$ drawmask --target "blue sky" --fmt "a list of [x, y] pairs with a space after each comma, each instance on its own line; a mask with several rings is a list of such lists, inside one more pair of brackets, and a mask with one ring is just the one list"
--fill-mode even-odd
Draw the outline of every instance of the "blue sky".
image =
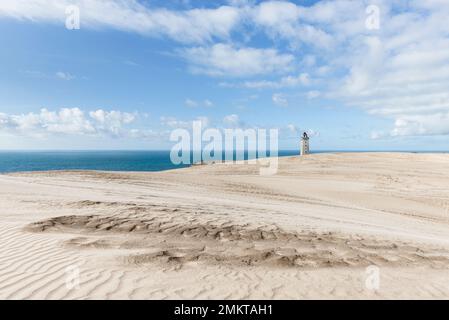
[[[312, 148], [324, 150], [348, 149], [355, 150], [448, 150], [449, 118], [449, 42], [446, 18], [449, 10], [444, 1], [346, 1], [130, 1], [8, 0], [0, 3], [0, 25], [2, 48], [0, 52], [0, 149], [167, 149], [173, 145], [167, 140], [171, 130], [187, 126], [192, 120], [200, 119], [209, 127], [279, 128], [281, 149], [296, 149], [301, 131], [308, 131], [312, 137]], [[75, 4], [80, 10], [80, 30], [67, 30], [65, 23], [68, 15], [64, 9]], [[377, 13], [366, 9], [373, 4], [379, 11], [379, 28], [366, 26]]]

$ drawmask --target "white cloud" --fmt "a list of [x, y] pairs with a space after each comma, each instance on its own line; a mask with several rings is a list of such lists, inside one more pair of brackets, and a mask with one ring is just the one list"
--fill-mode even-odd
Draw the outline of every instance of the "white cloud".
[[56, 77], [62, 80], [70, 81], [71, 80], [75, 79], [75, 76], [74, 76], [69, 73], [60, 71], [56, 73]]
[[293, 3], [281, 1], [269, 1], [262, 3], [256, 7], [253, 13], [255, 22], [262, 25], [276, 27], [282, 24], [288, 23], [292, 23], [297, 21], [299, 17], [299, 8]]
[[90, 112], [89, 114], [91, 118], [95, 121], [94, 124], [97, 131], [102, 132], [116, 136], [120, 136], [122, 134], [123, 126], [130, 124], [136, 120], [136, 114], [129, 113], [117, 111], [105, 111], [100, 109], [100, 110]]
[[302, 7], [290, 2], [284, 1], [266, 1], [255, 7], [251, 13], [254, 23], [262, 28], [273, 38], [287, 39], [292, 47], [297, 47], [303, 44], [324, 48], [328, 48], [333, 44], [333, 40], [332, 36], [322, 29], [311, 24], [307, 24], [303, 22], [303, 18], [309, 15], [312, 15], [314, 6], [311, 8]]
[[309, 7], [303, 7], [287, 1], [266, 1], [256, 5], [254, 1], [237, 0], [229, 2], [229, 5], [208, 8], [181, 10], [172, 10], [164, 8], [155, 8], [136, 0], [17, 0], [0, 2], [0, 16], [35, 22], [58, 23], [63, 26], [67, 17], [65, 10], [70, 4], [80, 7], [81, 28], [113, 28], [119, 30], [133, 32], [151, 36], [162, 36], [186, 43], [199, 43], [210, 42], [216, 39], [229, 39], [233, 30], [241, 27], [242, 23], [248, 24], [255, 28], [261, 28], [273, 38], [283, 38], [293, 43], [303, 43], [320, 47], [328, 47], [333, 43], [332, 38], [325, 29], [324, 23], [332, 22], [336, 24], [335, 29], [351, 30], [354, 26], [344, 22], [354, 20], [354, 14], [364, 10], [364, 3], [356, 4], [352, 1], [342, 0], [319, 3]]
[[[308, 86], [306, 97], [313, 98], [320, 96], [332, 97], [352, 106], [360, 108], [372, 115], [391, 119], [392, 125], [390, 136], [448, 134], [446, 129], [449, 110], [449, 36], [447, 24], [449, 9], [446, 0], [408, 1], [369, 0], [355, 1], [348, 0], [320, 1], [308, 6], [286, 1], [266, 1], [262, 2], [238, 0], [229, 1], [230, 5], [207, 9], [171, 10], [163, 8], [152, 8], [136, 0], [113, 0], [109, 1], [91, 0], [18, 0], [0, 2], [0, 17], [58, 24], [63, 28], [66, 17], [65, 11], [66, 5], [79, 5], [81, 10], [81, 28], [111, 28], [151, 36], [168, 38], [190, 46], [177, 51], [188, 61], [191, 71], [212, 76], [231, 77], [241, 77], [269, 75], [272, 80], [276, 74], [283, 76], [279, 81], [255, 78], [237, 85], [252, 88], [267, 88], [278, 89], [291, 87]], [[366, 7], [372, 4], [378, 5], [381, 11], [380, 30], [369, 30], [365, 27]], [[255, 43], [253, 35], [266, 34], [273, 44], [260, 48], [245, 47], [242, 43]], [[319, 79], [322, 87], [316, 89], [314, 81], [308, 83], [296, 75], [285, 76], [297, 71], [300, 65], [302, 73], [310, 75], [310, 79]], [[13, 121], [25, 121], [24, 127], [40, 121], [33, 113]], [[289, 104], [283, 95], [275, 94], [272, 98], [277, 105]], [[9, 116], [2, 115], [1, 126], [11, 125], [13, 119]], [[74, 76], [63, 73], [58, 78], [68, 79]], [[240, 45], [232, 37], [238, 30]]]
[[297, 126], [296, 126], [293, 124], [288, 124], [287, 127], [287, 129], [290, 133], [295, 134], [299, 131], [298, 130]]
[[101, 109], [87, 113], [78, 108], [62, 108], [58, 111], [50, 111], [44, 108], [38, 113], [31, 112], [26, 114], [0, 114], [0, 131], [4, 131], [13, 132], [29, 136], [43, 136], [55, 134], [88, 135], [102, 135], [117, 136], [126, 135], [127, 131], [123, 128], [136, 120], [137, 115], [118, 111], [105, 111]]
[[298, 125], [292, 124], [288, 124], [285, 126], [283, 126], [279, 128], [280, 132], [280, 136], [286, 138], [294, 138], [299, 140], [302, 135], [303, 131], [307, 133], [309, 137], [317, 137], [320, 135], [318, 131], [311, 129], [306, 129], [296, 126]]
[[283, 77], [278, 81], [259, 80], [255, 81], [246, 81], [242, 83], [237, 84], [227, 83], [221, 83], [222, 86], [227, 87], [243, 87], [253, 89], [272, 89], [289, 88], [293, 88], [301, 86], [307, 86], [311, 84], [311, 80], [308, 73], [302, 73], [297, 76], [287, 76]]
[[[358, 36], [350, 39], [352, 43], [344, 54], [348, 72], [343, 78], [341, 89], [335, 91], [336, 95], [352, 106], [361, 107], [370, 114], [391, 119], [394, 124], [389, 134], [374, 131], [372, 138], [381, 138], [389, 136], [428, 135], [449, 135], [448, 117], [449, 111], [449, 95], [447, 91], [449, 84], [449, 41], [447, 27], [444, 27], [444, 15], [449, 12], [446, 6], [441, 6], [432, 2], [426, 5], [411, 0], [408, 12], [393, 13], [392, 8], [385, 1], [383, 9], [385, 13], [382, 17], [381, 29], [375, 34]], [[412, 8], [418, 8], [424, 11], [416, 12]]]
[[110, 0], [106, 1], [98, 0], [15, 0], [13, 1], [0, 1], [0, 16], [35, 22], [45, 22], [58, 23], [63, 26], [67, 16], [65, 12], [66, 6], [75, 5], [80, 8], [81, 28], [99, 28], [103, 27], [112, 28], [124, 31], [135, 32], [151, 36], [166, 36], [180, 42], [191, 43], [199, 43], [211, 41], [215, 38], [224, 39], [228, 38], [230, 32], [240, 20], [241, 13], [239, 9], [231, 6], [223, 6], [213, 9], [196, 9], [177, 11], [160, 8], [150, 8], [134, 0]]
[[124, 64], [132, 67], [136, 67], [140, 66], [139, 64], [131, 60], [127, 60], [123, 61]]
[[159, 141], [167, 138], [167, 134], [165, 132], [155, 131], [151, 129], [130, 129], [128, 133], [128, 137], [135, 139], [147, 139], [145, 140], [152, 139], [158, 139]]
[[382, 139], [386, 137], [386, 134], [384, 132], [380, 131], [372, 131], [370, 135], [371, 139], [374, 140]]
[[[287, 2], [265, 1], [251, 10], [254, 22], [276, 41], [283, 40], [287, 41], [291, 48], [307, 47], [309, 56], [313, 54], [313, 77], [320, 77], [326, 88], [312, 89], [307, 94], [307, 98], [315, 98], [322, 95], [326, 91], [325, 95], [340, 99], [348, 105], [361, 108], [370, 114], [391, 119], [394, 124], [389, 136], [448, 134], [449, 95], [447, 91], [449, 84], [449, 34], [446, 23], [449, 9], [445, 1], [406, 1], [405, 3], [382, 0], [372, 1], [357, 1], [338, 0], [334, 1], [320, 1], [311, 6], [302, 6]], [[371, 31], [366, 28], [365, 23], [367, 16], [365, 8], [372, 3], [379, 6], [381, 14], [380, 30]], [[277, 82], [255, 81], [247, 83], [254, 87], [283, 87]], [[273, 96], [273, 101], [283, 104], [282, 96]], [[304, 66], [311, 65], [312, 61], [308, 61]]]
[[177, 119], [174, 117], [170, 117], [162, 116], [161, 118], [160, 116], [160, 121], [163, 126], [166, 126], [172, 129], [181, 128], [188, 128], [190, 124], [186, 121], [182, 121]]
[[198, 102], [195, 101], [190, 99], [186, 99], [185, 101], [185, 105], [189, 107], [198, 107], [199, 103], [198, 105]]
[[321, 96], [321, 93], [320, 92], [316, 90], [312, 90], [312, 91], [307, 92], [307, 98], [310, 99], [315, 99]]
[[34, 78], [45, 79], [56, 79], [68, 81], [75, 79], [76, 79], [76, 76], [71, 74], [68, 72], [59, 71], [54, 73], [48, 73], [40, 71], [34, 70], [27, 70], [23, 71], [19, 71], [23, 74], [28, 77]]
[[242, 124], [238, 115], [236, 114], [232, 114], [225, 116], [223, 119], [223, 124], [227, 127], [238, 127]]
[[276, 93], [272, 95], [272, 101], [278, 106], [284, 107], [288, 106], [289, 103], [287, 98], [286, 98], [284, 94], [280, 93]]
[[218, 43], [212, 46], [204, 47], [196, 47], [183, 50], [181, 53], [192, 65], [191, 70], [196, 73], [201, 73], [213, 76], [247, 76], [276, 73], [284, 73], [291, 70], [294, 59], [293, 55], [289, 54], [282, 54], [274, 49], [264, 49], [243, 47], [239, 48], [229, 44]]
[[160, 118], [160, 120], [161, 124], [171, 129], [191, 129], [192, 127], [193, 121], [200, 121], [203, 128], [209, 127], [211, 122], [209, 118], [205, 116], [199, 116], [191, 120], [180, 120], [174, 117], [166, 117], [164, 116]]
[[202, 107], [211, 107], [214, 105], [213, 102], [207, 99], [206, 99], [202, 101], [198, 101], [190, 99], [186, 99], [184, 103], [185, 103], [186, 106], [191, 108]]
[[207, 99], [203, 101], [203, 105], [206, 107], [210, 107], [214, 106], [213, 102]]
[[410, 116], [412, 115], [402, 116], [398, 117], [394, 124], [394, 129], [390, 133], [391, 136], [404, 136], [427, 135], [449, 135], [449, 112], [444, 112], [446, 113], [442, 113], [423, 115], [418, 115]]

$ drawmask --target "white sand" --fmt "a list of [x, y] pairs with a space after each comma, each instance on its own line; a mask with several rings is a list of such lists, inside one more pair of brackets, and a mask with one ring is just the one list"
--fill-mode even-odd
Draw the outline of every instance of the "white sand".
[[[324, 154], [280, 159], [280, 170], [276, 176], [258, 176], [258, 167], [251, 165], [207, 165], [161, 173], [58, 172], [0, 175], [0, 298], [15, 299], [128, 299], [203, 299], [395, 298], [449, 298], [449, 154]], [[366, 266], [377, 265], [380, 269], [380, 286], [377, 291], [366, 287]], [[72, 272], [78, 268], [80, 285], [73, 289]]]

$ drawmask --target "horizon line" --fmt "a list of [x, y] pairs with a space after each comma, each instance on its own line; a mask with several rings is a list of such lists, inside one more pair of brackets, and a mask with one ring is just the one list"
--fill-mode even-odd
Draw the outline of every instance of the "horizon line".
[[[0, 149], [0, 153], [3, 152], [171, 152], [171, 149]], [[316, 149], [311, 151], [311, 153], [322, 152], [411, 152], [409, 153], [418, 152], [440, 152], [449, 152], [449, 150], [445, 150], [417, 149], [413, 150], [409, 149]], [[238, 149], [222, 149], [221, 152], [232, 151], [256, 151], [258, 150]], [[278, 152], [298, 152], [299, 154], [299, 149], [279, 149]], [[192, 150], [189, 152], [201, 152], [204, 150]]]

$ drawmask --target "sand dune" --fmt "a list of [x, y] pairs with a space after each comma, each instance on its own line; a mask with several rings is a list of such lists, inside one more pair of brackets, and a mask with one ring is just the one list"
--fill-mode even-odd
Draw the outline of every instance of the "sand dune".
[[[0, 298], [15, 299], [184, 299], [211, 298], [220, 299], [379, 298], [449, 298], [449, 154], [360, 153], [356, 154], [326, 154], [281, 158], [279, 172], [274, 176], [258, 176], [258, 166], [217, 164], [157, 173], [56, 172], [27, 173], [0, 176]], [[378, 266], [380, 273], [380, 288], [374, 289], [366, 286], [368, 266]], [[74, 273], [80, 285], [72, 287]]]

